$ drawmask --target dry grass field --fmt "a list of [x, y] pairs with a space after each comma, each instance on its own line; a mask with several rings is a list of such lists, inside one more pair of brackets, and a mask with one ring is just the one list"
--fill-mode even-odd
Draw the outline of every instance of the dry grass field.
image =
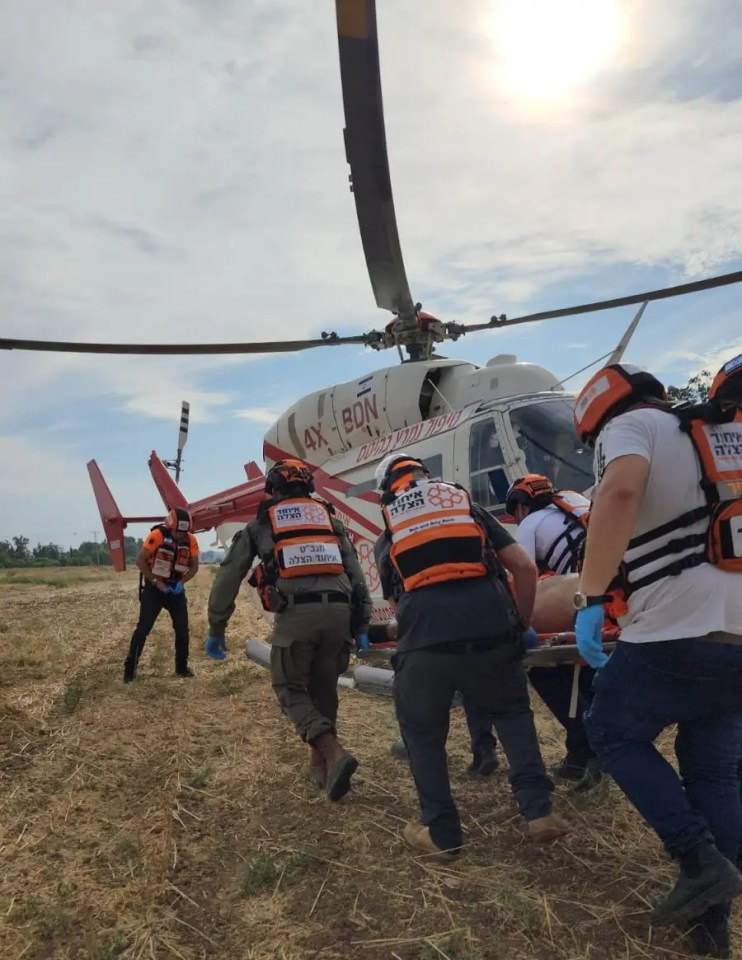
[[[556, 803], [574, 827], [566, 840], [542, 849], [527, 843], [501, 771], [488, 782], [467, 782], [463, 775], [468, 760], [463, 719], [457, 711], [452, 724], [451, 771], [467, 834], [466, 854], [454, 868], [435, 868], [413, 855], [400, 840], [401, 825], [417, 813], [408, 770], [387, 754], [395, 732], [390, 701], [346, 690], [341, 697], [341, 734], [362, 762], [351, 796], [332, 806], [298, 776], [305, 751], [277, 709], [265, 670], [245, 660], [244, 639], [267, 632], [244, 597], [229, 632], [230, 658], [220, 665], [203, 654], [210, 572], [205, 568], [189, 588], [194, 680], [175, 678], [170, 620], [163, 614], [146, 648], [136, 684], [122, 685], [122, 663], [138, 609], [135, 575], [93, 570], [0, 571], [0, 957], [5, 960], [113, 960], [117, 958], [255, 960], [358, 958], [362, 960], [625, 960], [689, 956], [674, 933], [649, 933], [647, 909], [674, 877], [674, 867], [613, 784], [575, 801], [560, 787]], [[558, 760], [562, 748], [556, 726], [537, 707], [545, 757]], [[742, 957], [742, 928], [737, 920], [735, 957]]]

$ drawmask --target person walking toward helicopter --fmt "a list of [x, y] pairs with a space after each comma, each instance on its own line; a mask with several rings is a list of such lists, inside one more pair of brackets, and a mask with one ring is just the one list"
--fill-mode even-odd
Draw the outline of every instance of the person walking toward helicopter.
[[[573, 491], [557, 491], [550, 479], [542, 474], [527, 474], [512, 483], [506, 494], [506, 510], [519, 523], [515, 537], [535, 562], [541, 574], [564, 575], [577, 572], [586, 536], [586, 522], [590, 504], [587, 498]], [[585, 665], [579, 668], [576, 717], [569, 717], [575, 666], [565, 664], [554, 667], [532, 666], [528, 672], [529, 681], [552, 714], [566, 731], [566, 753], [562, 760], [551, 766], [550, 771], [557, 778], [574, 782], [572, 792], [585, 792], [598, 784], [603, 777], [585, 731], [583, 718], [592, 701], [593, 670]]]
[[328, 504], [314, 496], [314, 483], [309, 467], [299, 459], [278, 460], [267, 473], [265, 487], [266, 498], [259, 506], [256, 518], [236, 535], [213, 583], [208, 602], [209, 635], [206, 641], [206, 653], [214, 659], [224, 659], [226, 651], [225, 630], [235, 607], [236, 594], [257, 558], [260, 562], [249, 582], [257, 587], [264, 606], [275, 614], [269, 641], [271, 645], [270, 671], [272, 684], [282, 710], [294, 724], [301, 739], [310, 745], [310, 761], [305, 777], [324, 790], [330, 800], [337, 801], [349, 791], [358, 762], [337, 739], [337, 679], [347, 668], [354, 636], [359, 647], [367, 645], [372, 602], [358, 559], [345, 529]]
[[140, 612], [139, 619], [131, 639], [129, 652], [124, 664], [123, 683], [130, 683], [135, 679], [138, 664], [148, 636], [162, 609], [166, 609], [171, 617], [175, 634], [175, 672], [179, 677], [190, 678], [194, 675], [188, 664], [189, 650], [189, 623], [185, 584], [196, 575], [199, 565], [199, 547], [197, 539], [191, 532], [191, 516], [184, 508], [174, 508], [169, 511], [164, 521], [152, 528], [135, 561], [140, 573]]
[[[590, 379], [578, 397], [573, 416], [582, 441], [595, 446], [595, 471], [597, 480], [575, 606], [577, 646], [585, 659], [599, 670], [587, 723], [588, 734], [600, 761], [680, 864], [675, 888], [651, 912], [653, 925], [676, 925], [688, 929], [696, 952], [706, 956], [729, 957], [729, 902], [742, 893], [742, 876], [734, 866], [742, 834], [742, 809], [737, 778], [742, 728], [742, 354], [725, 365], [712, 383], [707, 404], [672, 409], [662, 383], [645, 370], [627, 365], [609, 364]], [[609, 660], [601, 649], [603, 604], [607, 589], [623, 594], [622, 636]], [[653, 745], [660, 732], [676, 724], [675, 748], [680, 776]]]
[[[536, 568], [521, 546], [457, 485], [431, 480], [422, 461], [403, 453], [386, 457], [376, 470], [385, 529], [374, 546], [384, 595], [395, 608], [398, 625], [398, 649], [393, 659], [395, 709], [420, 801], [420, 822], [406, 824], [403, 835], [408, 844], [442, 862], [454, 859], [463, 842], [459, 815], [450, 790], [445, 749], [453, 697], [458, 690], [492, 720], [510, 765], [510, 785], [533, 840], [546, 841], [562, 835], [568, 826], [551, 811], [553, 785], [545, 773], [528, 698], [521, 637], [531, 613], [536, 588]], [[507, 587], [504, 566], [512, 573], [520, 614]]]

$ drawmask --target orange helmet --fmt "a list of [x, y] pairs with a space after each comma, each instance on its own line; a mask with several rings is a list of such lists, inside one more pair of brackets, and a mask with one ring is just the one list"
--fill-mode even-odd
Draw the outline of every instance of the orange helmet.
[[420, 471], [429, 477], [429, 471], [422, 461], [417, 458], [404, 454], [397, 454], [386, 457], [379, 465], [375, 473], [379, 494], [394, 494], [411, 480], [415, 471]]
[[612, 364], [603, 368], [591, 377], [578, 396], [574, 410], [574, 422], [582, 442], [593, 445], [600, 431], [608, 419], [623, 412], [634, 403], [646, 398], [652, 398], [665, 401], [667, 397], [664, 385], [649, 372], [637, 366], [624, 364]]
[[513, 482], [507, 492], [505, 502], [507, 513], [513, 516], [516, 505], [521, 505], [531, 508], [545, 506], [556, 492], [554, 485], [547, 477], [537, 474], [527, 474]]
[[287, 459], [278, 460], [268, 472], [265, 481], [265, 492], [269, 494], [276, 494], [286, 496], [290, 491], [290, 487], [297, 486], [305, 488], [307, 494], [314, 492], [314, 483], [312, 474], [307, 465], [301, 459]]
[[191, 514], [183, 508], [170, 508], [163, 525], [175, 533], [181, 533], [190, 532], [192, 528]]
[[738, 354], [723, 365], [714, 378], [710, 387], [708, 395], [709, 400], [723, 403], [731, 402], [737, 405], [742, 405], [742, 354]]

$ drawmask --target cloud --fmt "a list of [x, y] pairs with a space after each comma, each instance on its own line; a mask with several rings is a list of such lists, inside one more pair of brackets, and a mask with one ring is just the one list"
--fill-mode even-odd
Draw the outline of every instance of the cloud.
[[233, 412], [233, 416], [237, 418], [245, 419], [256, 423], [270, 425], [274, 423], [281, 414], [281, 410], [277, 410], [264, 407], [253, 407]]
[[[5, 335], [30, 338], [175, 343], [289, 339], [380, 328], [388, 319], [373, 306], [347, 174], [334, 16], [300, 0], [153, 0], [144, 6], [132, 0], [102, 6], [90, 0], [31, 1], [0, 6], [0, 204], [0, 301]], [[660, 285], [730, 268], [742, 251], [742, 193], [738, 190], [742, 135], [742, 89], [737, 62], [742, 36], [736, 4], [721, 0], [711, 18], [704, 0], [622, 0], [622, 42], [585, 85], [563, 101], [519, 100], [503, 83], [503, 59], [489, 29], [498, 0], [431, 4], [397, 0], [378, 5], [382, 71], [391, 171], [399, 228], [413, 295], [438, 316], [469, 322], [630, 292], [626, 278], [638, 275]], [[127, 358], [0, 353], [0, 429], [11, 435], [41, 425], [72, 437], [77, 420], [103, 435], [127, 422], [176, 420], [183, 397], [192, 401], [193, 422], [246, 420], [244, 435], [273, 419], [283, 400], [342, 378], [358, 359], [354, 347], [333, 354], [308, 352], [298, 378], [293, 363], [235, 357]], [[651, 351], [674, 372], [694, 364], [705, 348], [694, 332], [691, 310], [683, 327]], [[580, 364], [570, 354], [588, 330], [603, 346], [602, 324], [587, 323], [550, 348], [554, 369], [567, 373]], [[507, 331], [534, 352], [550, 328], [534, 324]], [[372, 367], [395, 362], [390, 354], [365, 361]], [[409, 48], [413, 36], [418, 69], [409, 70]], [[139, 490], [127, 476], [124, 491]]]

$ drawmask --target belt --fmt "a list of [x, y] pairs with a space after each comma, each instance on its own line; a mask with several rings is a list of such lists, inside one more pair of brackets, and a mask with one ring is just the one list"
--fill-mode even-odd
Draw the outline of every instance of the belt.
[[487, 638], [472, 640], [449, 641], [433, 645], [425, 649], [430, 652], [449, 654], [465, 654], [482, 652], [501, 647], [508, 643], [514, 644], [514, 636], [510, 633]]
[[324, 602], [331, 603], [339, 603], [350, 604], [350, 595], [340, 592], [311, 592], [288, 596], [289, 605], [308, 604], [320, 604]]

